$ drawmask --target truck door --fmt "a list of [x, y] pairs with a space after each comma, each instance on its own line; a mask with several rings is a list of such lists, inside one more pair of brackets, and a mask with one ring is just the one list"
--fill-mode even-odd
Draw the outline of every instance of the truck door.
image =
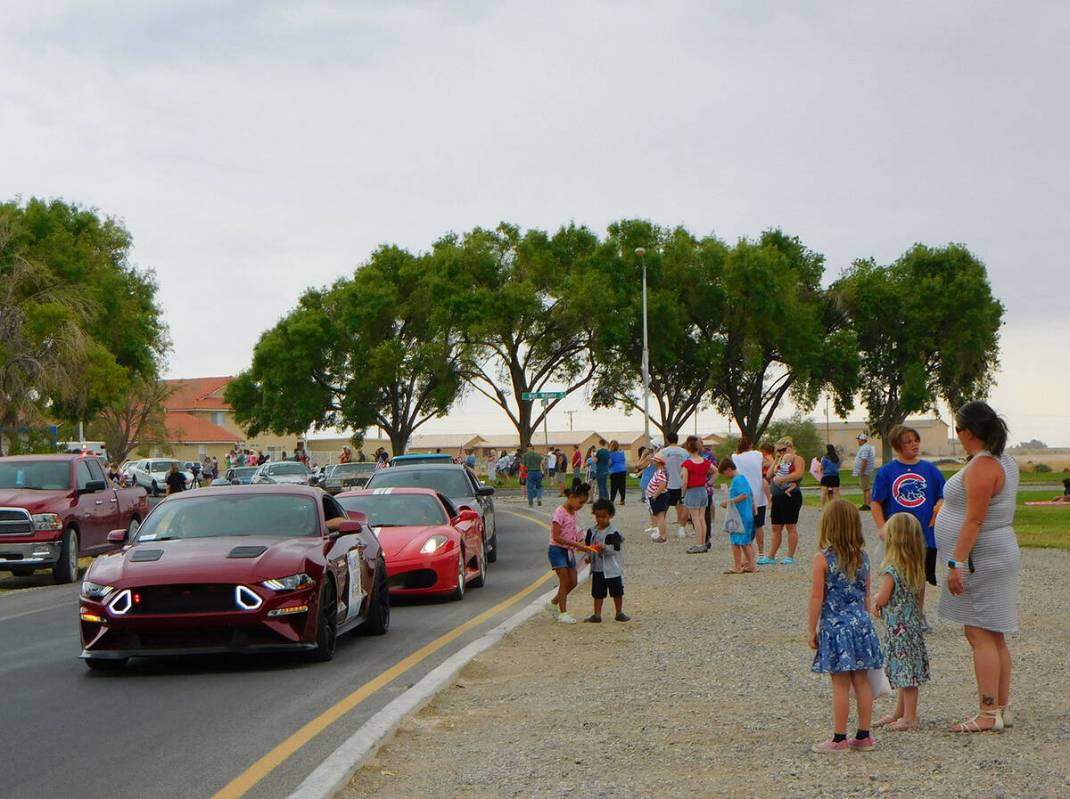
[[[107, 548], [107, 535], [111, 530], [127, 527], [122, 521], [118, 495], [113, 484], [108, 480], [100, 461], [96, 459], [89, 459], [88, 463], [92, 481], [103, 481], [107, 487], [104, 491], [98, 492], [91, 495], [94, 500], [94, 508], [100, 511], [98, 518], [100, 530], [99, 546]], [[96, 500], [101, 500], [103, 504], [97, 505]]]

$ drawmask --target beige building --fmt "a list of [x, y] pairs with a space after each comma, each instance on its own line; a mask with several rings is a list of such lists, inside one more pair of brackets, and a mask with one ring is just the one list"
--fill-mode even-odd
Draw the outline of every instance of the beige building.
[[[295, 435], [279, 436], [269, 433], [263, 433], [250, 438], [236, 421], [233, 410], [224, 399], [224, 392], [231, 377], [208, 377], [165, 381], [174, 390], [165, 402], [165, 425], [168, 431], [168, 448], [172, 456], [180, 460], [199, 460], [206, 456], [216, 457], [222, 462], [226, 453], [235, 447], [261, 451], [275, 459], [280, 457], [284, 451], [289, 457], [298, 449], [303, 447], [303, 438]], [[157, 453], [142, 453], [149, 456]]]
[[[938, 417], [929, 419], [908, 419], [905, 424], [917, 430], [921, 438], [921, 456], [928, 458], [951, 457], [959, 454], [955, 447], [958, 441], [952, 440], [952, 433], [948, 424]], [[854, 456], [860, 447], [855, 437], [862, 432], [871, 432], [867, 423], [858, 421], [836, 420], [827, 425], [822, 422], [817, 423], [818, 433], [826, 443], [831, 443], [846, 456]], [[875, 449], [878, 461], [881, 457], [882, 443], [880, 436], [871, 433], [869, 442]]]

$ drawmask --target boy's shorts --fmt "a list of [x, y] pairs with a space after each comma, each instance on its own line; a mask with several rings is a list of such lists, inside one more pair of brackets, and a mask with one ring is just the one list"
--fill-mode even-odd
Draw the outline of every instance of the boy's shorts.
[[623, 597], [623, 581], [622, 577], [605, 578], [604, 572], [591, 572], [592, 597], [596, 599], [605, 599], [607, 595], [611, 597]]
[[548, 553], [551, 569], [566, 568], [576, 569], [576, 563], [574, 551], [570, 548], [553, 545], [548, 546]]

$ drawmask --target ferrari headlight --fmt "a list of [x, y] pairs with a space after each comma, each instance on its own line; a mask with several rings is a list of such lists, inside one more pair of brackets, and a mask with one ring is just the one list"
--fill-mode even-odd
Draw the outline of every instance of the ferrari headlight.
[[449, 540], [445, 535], [433, 535], [423, 545], [420, 550], [420, 554], [431, 554], [442, 548]]
[[113, 592], [114, 588], [111, 586], [99, 584], [89, 581], [83, 581], [81, 588], [81, 593], [84, 598], [101, 601]]
[[263, 582], [264, 586], [274, 591], [293, 591], [313, 584], [313, 579], [305, 573], [299, 573], [290, 576], [268, 580]]
[[32, 519], [35, 531], [46, 531], [62, 529], [62, 521], [59, 515], [51, 513], [45, 513], [41, 514], [36, 514], [32, 515]]

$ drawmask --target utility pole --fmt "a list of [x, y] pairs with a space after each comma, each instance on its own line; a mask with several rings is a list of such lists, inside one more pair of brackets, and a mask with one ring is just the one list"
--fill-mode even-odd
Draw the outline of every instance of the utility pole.
[[563, 411], [569, 418], [569, 431], [572, 432], [573, 430], [573, 417], [576, 412], [575, 410]]
[[642, 375], [644, 390], [644, 433], [646, 440], [650, 440], [649, 398], [650, 390], [648, 332], [647, 305], [647, 275], [645, 261], [646, 250], [642, 247], [637, 247], [634, 252], [639, 259], [642, 267], [642, 306], [643, 326]]

